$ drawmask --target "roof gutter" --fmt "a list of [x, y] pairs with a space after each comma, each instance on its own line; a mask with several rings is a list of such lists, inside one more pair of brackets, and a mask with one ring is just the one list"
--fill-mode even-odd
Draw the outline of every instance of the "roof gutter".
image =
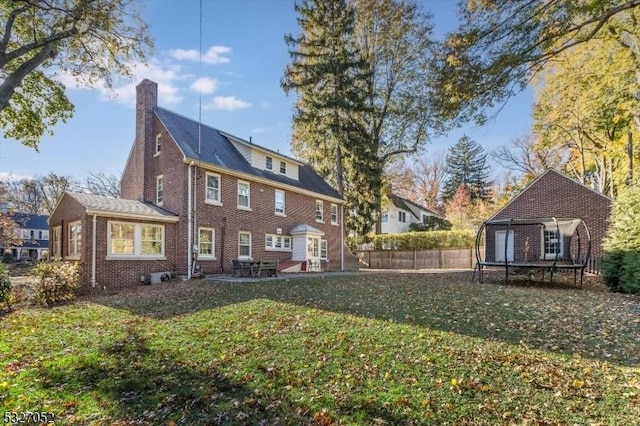
[[89, 215], [101, 216], [128, 219], [147, 220], [152, 221], [163, 222], [176, 223], [179, 221], [179, 217], [175, 216], [155, 216], [143, 214], [127, 213], [96, 209], [88, 208], [86, 210], [86, 214]]

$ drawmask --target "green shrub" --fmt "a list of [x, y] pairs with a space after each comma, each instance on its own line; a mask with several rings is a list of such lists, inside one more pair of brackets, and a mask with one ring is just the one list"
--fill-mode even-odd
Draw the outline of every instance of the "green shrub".
[[450, 231], [436, 231], [414, 232], [394, 234], [387, 234], [377, 235], [372, 238], [375, 249], [404, 250], [423, 250], [446, 249], [454, 249], [473, 248], [475, 244], [476, 233], [474, 231], [462, 230]]
[[409, 226], [409, 230], [412, 232], [423, 232], [427, 231], [448, 230], [452, 229], [452, 224], [448, 220], [433, 216], [428, 216], [423, 223], [411, 223]]
[[5, 268], [4, 264], [0, 263], [0, 305], [5, 304], [9, 309], [11, 306], [12, 290], [11, 279], [8, 273]]
[[621, 273], [624, 255], [622, 251], [609, 251], [604, 254], [600, 267], [604, 282], [612, 291], [622, 291], [620, 287], [620, 273]]
[[623, 292], [640, 294], [640, 225], [640, 187], [633, 185], [620, 191], [618, 198], [614, 201], [610, 221], [610, 226], [604, 242], [604, 249], [605, 253], [602, 263], [602, 269], [604, 282], [611, 290]]
[[41, 262], [34, 268], [33, 272], [38, 279], [35, 288], [35, 301], [39, 304], [47, 306], [68, 302], [75, 299], [77, 290], [80, 284], [81, 276], [79, 266], [75, 263], [59, 261], [47, 262]]

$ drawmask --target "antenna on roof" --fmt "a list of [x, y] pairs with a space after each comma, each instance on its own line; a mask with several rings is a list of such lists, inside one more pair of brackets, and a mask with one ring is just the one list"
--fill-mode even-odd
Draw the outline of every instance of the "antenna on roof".
[[[202, 65], [202, 14], [202, 0], [200, 0], [199, 5], [199, 69], [198, 73], [201, 77], [202, 71], [201, 73]], [[201, 115], [202, 109], [202, 93], [203, 92], [199, 91], [199, 105], [198, 128], [198, 153], [200, 156], [201, 150], [201, 133], [202, 113]]]

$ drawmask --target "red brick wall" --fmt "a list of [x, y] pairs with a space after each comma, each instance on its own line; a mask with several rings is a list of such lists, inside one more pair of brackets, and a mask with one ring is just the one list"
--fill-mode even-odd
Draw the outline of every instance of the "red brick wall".
[[144, 79], [136, 88], [137, 92], [136, 103], [136, 130], [135, 139], [121, 179], [121, 197], [127, 199], [155, 201], [155, 179], [153, 185], [149, 185], [149, 179], [154, 179], [152, 167], [153, 155], [155, 148], [155, 122], [154, 109], [157, 105], [157, 83]]
[[[215, 245], [216, 260], [206, 260], [198, 261], [205, 273], [230, 272], [231, 260], [238, 257], [238, 233], [241, 231], [252, 232], [252, 258], [257, 259], [269, 259], [283, 261], [291, 259], [292, 252], [265, 251], [265, 234], [276, 234], [278, 228], [282, 228], [282, 235], [290, 235], [291, 229], [297, 225], [306, 224], [323, 231], [328, 244], [328, 270], [340, 270], [340, 226], [330, 224], [330, 200], [324, 200], [324, 223], [316, 223], [315, 202], [319, 198], [285, 190], [285, 217], [275, 215], [275, 187], [264, 183], [252, 182], [250, 180], [220, 173], [222, 206], [205, 204], [205, 170], [198, 168], [197, 177], [194, 181], [196, 193], [196, 227], [214, 227], [216, 236]], [[251, 212], [237, 208], [237, 183], [239, 179], [250, 183], [250, 200]], [[179, 233], [183, 236], [187, 231], [186, 221], [182, 221]]]
[[[592, 247], [591, 257], [595, 259], [603, 255], [602, 242], [606, 234], [611, 207], [611, 200], [607, 197], [590, 189], [555, 171], [549, 171], [529, 186], [498, 213], [494, 218], [499, 219], [533, 217], [556, 217], [579, 218], [583, 220], [589, 229]], [[517, 261], [524, 251], [524, 242], [529, 235], [530, 252], [539, 255], [541, 248], [541, 230], [526, 232], [522, 229], [515, 229], [514, 252]], [[495, 229], [487, 231], [486, 246], [487, 260], [492, 260], [495, 253]], [[568, 245], [565, 241], [565, 250], [568, 250]], [[582, 228], [577, 229], [584, 235]]]

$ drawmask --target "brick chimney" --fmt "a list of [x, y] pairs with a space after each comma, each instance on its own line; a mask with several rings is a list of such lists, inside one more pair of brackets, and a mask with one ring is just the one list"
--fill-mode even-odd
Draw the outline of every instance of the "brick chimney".
[[153, 156], [155, 148], [154, 123], [154, 110], [157, 106], [158, 92], [158, 84], [150, 80], [145, 79], [136, 86], [136, 122], [135, 139], [126, 164], [121, 181], [121, 197], [127, 199], [138, 199], [142, 201], [152, 201], [154, 197], [154, 191], [155, 185], [153, 173]]

